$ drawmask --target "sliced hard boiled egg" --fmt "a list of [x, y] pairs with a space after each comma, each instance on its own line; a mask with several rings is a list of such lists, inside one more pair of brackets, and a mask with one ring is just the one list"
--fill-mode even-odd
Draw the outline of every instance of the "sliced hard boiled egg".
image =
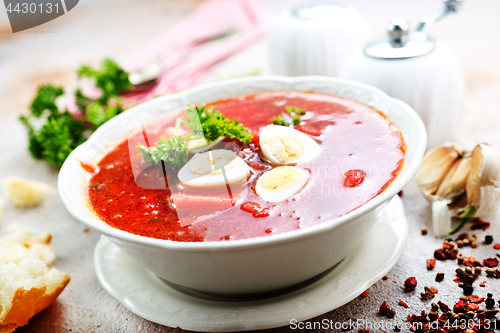
[[316, 141], [315, 141], [307, 135], [297, 130], [284, 126], [268, 125], [260, 132], [260, 146], [263, 156], [270, 162], [275, 165], [282, 165], [303, 163], [311, 160], [322, 150]]
[[178, 175], [179, 180], [186, 186], [199, 187], [203, 187], [226, 186], [226, 183], [230, 185], [238, 184], [244, 182], [248, 177], [250, 173], [250, 169], [247, 164], [232, 151], [221, 149], [202, 153], [198, 153], [193, 156], [190, 161], [179, 170]]
[[288, 166], [281, 166], [266, 172], [259, 177], [256, 184], [256, 194], [268, 202], [276, 203], [279, 202], [284, 201], [296, 194], [303, 188], [309, 179], [310, 175], [309, 171], [301, 168]]
[[204, 137], [200, 137], [200, 138], [188, 141], [188, 150], [194, 153], [199, 153], [207, 150], [212, 148], [224, 139], [224, 137], [220, 137], [216, 140], [209, 143], [208, 143]]

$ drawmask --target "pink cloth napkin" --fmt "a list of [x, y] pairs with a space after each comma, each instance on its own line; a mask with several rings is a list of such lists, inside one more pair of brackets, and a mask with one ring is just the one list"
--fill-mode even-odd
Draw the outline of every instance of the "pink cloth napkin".
[[194, 12], [163, 35], [121, 65], [129, 72], [143, 68], [159, 57], [173, 57], [185, 54], [186, 50], [193, 49], [193, 43], [222, 28], [229, 25], [238, 32], [235, 36], [202, 46], [202, 50], [192, 54], [188, 54], [172, 67], [166, 69], [158, 78], [154, 87], [149, 90], [142, 92], [128, 93], [125, 97], [138, 101], [143, 101], [158, 96], [188, 88], [200, 82], [205, 76], [213, 65], [227, 57], [247, 47], [261, 38], [265, 33], [269, 25], [269, 15], [259, 2], [251, 0], [210, 0], [201, 4]]

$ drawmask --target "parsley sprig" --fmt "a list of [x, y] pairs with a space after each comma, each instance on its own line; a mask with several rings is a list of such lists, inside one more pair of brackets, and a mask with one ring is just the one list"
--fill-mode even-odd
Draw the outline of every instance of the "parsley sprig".
[[305, 115], [306, 111], [298, 107], [290, 106], [286, 106], [285, 109], [288, 114], [291, 118], [291, 121], [288, 121], [281, 113], [278, 117], [273, 117], [272, 122], [275, 125], [285, 126], [287, 127], [293, 124], [295, 126], [299, 125], [301, 120], [299, 116]]
[[173, 169], [179, 169], [187, 162], [188, 154], [188, 147], [187, 142], [183, 136], [175, 136], [168, 140], [162, 138], [155, 146], [151, 147], [144, 146], [139, 142], [138, 147], [142, 154], [146, 162], [158, 163], [162, 161], [168, 163], [169, 167]]
[[176, 125], [177, 131], [181, 122], [190, 130], [186, 135], [182, 136], [176, 135], [169, 140], [162, 138], [155, 146], [149, 147], [139, 143], [138, 147], [145, 161], [154, 163], [165, 162], [171, 169], [180, 169], [187, 161], [189, 151], [188, 146], [188, 141], [204, 138], [209, 143], [217, 140], [222, 137], [233, 138], [245, 143], [251, 143], [253, 136], [245, 126], [236, 120], [231, 120], [223, 115], [213, 106], [208, 107], [204, 106], [200, 107], [193, 105], [188, 105], [186, 113], [187, 119], [178, 118]]
[[88, 66], [82, 66], [78, 71], [78, 76], [93, 79], [96, 87], [102, 89], [103, 95], [96, 100], [86, 97], [78, 88], [74, 93], [77, 105], [81, 112], [81, 117], [76, 117], [67, 110], [60, 111], [56, 104], [56, 99], [64, 94], [64, 88], [48, 84], [39, 86], [35, 97], [32, 101], [29, 114], [20, 117], [21, 122], [26, 126], [28, 134], [28, 148], [32, 157], [37, 160], [44, 160], [56, 167], [61, 167], [69, 154], [78, 146], [85, 141], [91, 133], [105, 122], [123, 111], [119, 94], [131, 86], [127, 73], [113, 61], [105, 58], [100, 69], [93, 69]]

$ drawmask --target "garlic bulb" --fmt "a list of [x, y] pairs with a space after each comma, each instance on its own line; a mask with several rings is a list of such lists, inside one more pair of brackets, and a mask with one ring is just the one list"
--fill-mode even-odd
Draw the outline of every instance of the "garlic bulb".
[[469, 218], [473, 216], [483, 216], [495, 213], [500, 203], [500, 151], [486, 144], [477, 145], [472, 152], [467, 151], [453, 143], [446, 143], [428, 152], [424, 158], [417, 176], [417, 182], [423, 193], [432, 203], [432, 219], [435, 236], [446, 236], [451, 230], [451, 217]]

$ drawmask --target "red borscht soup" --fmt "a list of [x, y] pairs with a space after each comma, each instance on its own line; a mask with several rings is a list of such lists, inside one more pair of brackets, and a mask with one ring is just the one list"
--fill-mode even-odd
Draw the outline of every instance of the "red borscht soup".
[[[238, 120], [254, 135], [249, 144], [225, 137], [217, 145], [227, 149], [209, 153], [189, 154], [189, 161], [169, 183], [164, 180], [165, 169], [160, 166], [147, 174], [148, 182], [160, 184], [164, 188], [149, 188], [138, 183], [133, 171], [133, 163], [144, 163], [139, 153], [129, 148], [133, 136], [111, 148], [95, 167], [85, 167], [91, 173], [87, 186], [89, 206], [100, 219], [114, 228], [145, 237], [185, 242], [222, 241], [266, 236], [309, 227], [344, 215], [363, 205], [386, 189], [399, 173], [403, 165], [406, 148], [400, 132], [385, 116], [373, 108], [345, 98], [310, 92], [280, 91], [244, 95], [208, 103], [207, 106], [215, 106], [224, 117]], [[201, 172], [202, 167], [193, 167], [192, 161], [205, 157], [213, 165], [220, 151], [220, 160], [228, 158], [227, 172], [217, 176], [227, 184], [235, 180], [235, 187], [212, 187], [210, 182], [203, 182], [204, 177], [192, 180], [184, 180], [190, 174]], [[168, 114], [161, 119], [145, 125], [148, 130], [148, 145], [157, 142], [162, 137], [171, 136], [176, 124], [176, 115]], [[185, 110], [178, 115], [185, 117]], [[143, 139], [138, 132], [137, 140]]]

